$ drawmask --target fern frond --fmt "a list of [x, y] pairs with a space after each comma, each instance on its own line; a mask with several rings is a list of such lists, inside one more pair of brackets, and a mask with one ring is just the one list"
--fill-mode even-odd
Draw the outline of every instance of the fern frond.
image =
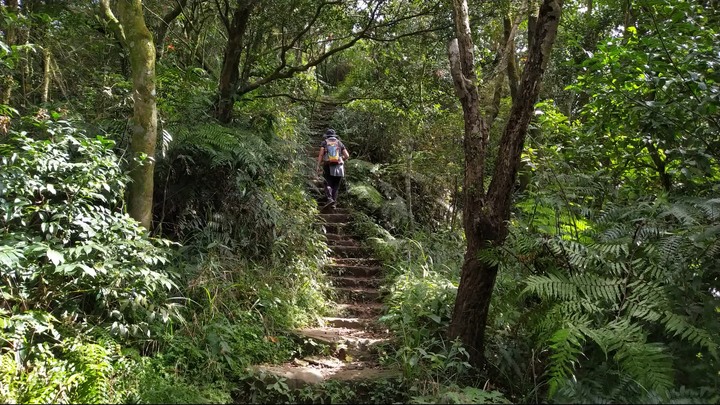
[[614, 279], [606, 279], [590, 274], [579, 274], [570, 277], [571, 282], [575, 284], [580, 292], [591, 301], [600, 300], [605, 300], [609, 302], [615, 302], [619, 300], [621, 292], [620, 287], [622, 283], [622, 280]]
[[635, 342], [644, 342], [646, 336], [641, 325], [637, 323], [631, 322], [631, 320], [623, 318], [619, 318], [612, 321], [603, 327], [596, 330], [593, 336], [595, 341], [603, 348], [606, 354], [620, 350], [624, 345]]
[[597, 237], [599, 244], [608, 243], [612, 241], [616, 241], [620, 239], [627, 239], [628, 235], [632, 232], [631, 228], [625, 223], [618, 223], [607, 229], [606, 229], [598, 234]]
[[558, 275], [550, 274], [545, 276], [530, 275], [525, 281], [526, 286], [522, 293], [533, 293], [543, 298], [549, 299], [572, 300], [579, 300], [578, 287], [573, 282], [566, 278]]
[[669, 298], [665, 289], [658, 281], [639, 279], [628, 284], [628, 289], [629, 293], [626, 299], [628, 306], [633, 305], [646, 308], [660, 309], [669, 308]]
[[574, 370], [579, 356], [583, 353], [582, 348], [585, 338], [578, 325], [568, 323], [565, 327], [556, 331], [550, 339], [550, 347], [553, 352], [550, 357], [549, 378], [549, 386], [548, 397], [552, 397], [558, 389], [566, 380], [570, 376], [574, 375]]
[[588, 247], [581, 243], [575, 241], [562, 239], [563, 238], [553, 238], [548, 241], [548, 246], [555, 255], [562, 257], [567, 257], [568, 262], [574, 267], [578, 269], [585, 269], [591, 266], [594, 261], [596, 256], [591, 253]]
[[206, 124], [191, 128], [185, 127], [176, 128], [175, 138], [171, 144], [171, 149], [180, 149], [187, 148], [199, 150], [211, 157], [212, 166], [230, 165], [234, 167], [241, 167], [252, 176], [258, 175], [260, 170], [274, 157], [280, 154], [273, 154], [273, 148], [264, 141], [261, 137], [254, 133], [212, 124]]
[[659, 214], [659, 218], [673, 217], [680, 222], [683, 226], [688, 226], [697, 224], [697, 220], [696, 217], [699, 216], [695, 209], [690, 205], [678, 202], [670, 205], [667, 210], [664, 211]]
[[704, 214], [706, 218], [712, 221], [720, 220], [720, 198], [713, 199], [700, 201], [696, 203], [696, 207]]
[[[718, 357], [716, 342], [707, 330], [698, 328], [693, 325], [683, 316], [667, 311], [662, 314], [660, 321], [664, 326], [667, 332], [673, 336], [679, 336], [683, 339], [701, 347], [706, 348], [714, 358]], [[660, 313], [657, 317], [660, 318]]]
[[720, 403], [720, 393], [712, 388], [688, 389], [684, 386], [679, 386], [681, 387], [669, 391], [667, 395], [667, 402], [673, 404], [715, 404]]
[[680, 236], [675, 235], [671, 235], [658, 240], [656, 243], [659, 251], [662, 256], [662, 259], [666, 260], [675, 258], [678, 252], [680, 247], [683, 240]]
[[490, 248], [486, 248], [488, 249], [483, 249], [478, 252], [477, 256], [480, 261], [490, 266], [499, 266], [503, 263], [504, 257], [501, 250]]
[[623, 370], [629, 374], [640, 384], [648, 390], [657, 392], [664, 396], [672, 388], [674, 381], [674, 369], [672, 363], [672, 357], [668, 354], [664, 345], [660, 343], [653, 343], [631, 342], [621, 346], [614, 356], [615, 360], [620, 364]]

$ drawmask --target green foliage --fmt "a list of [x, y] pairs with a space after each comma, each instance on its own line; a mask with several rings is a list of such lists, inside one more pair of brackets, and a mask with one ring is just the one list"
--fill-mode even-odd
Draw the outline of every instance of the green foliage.
[[368, 210], [373, 211], [379, 211], [382, 206], [384, 198], [379, 191], [370, 185], [361, 183], [359, 184], [354, 184], [349, 187], [348, 192], [352, 198], [356, 199], [361, 204], [367, 207]]
[[170, 365], [183, 377], [204, 385], [236, 378], [244, 373], [249, 365], [263, 363], [278, 363], [290, 359], [300, 348], [286, 331], [314, 322], [320, 314], [327, 312], [327, 300], [324, 293], [330, 288], [320, 271], [319, 257], [296, 254], [275, 262], [255, 263], [220, 246], [202, 250], [199, 256], [191, 257], [197, 250], [187, 250], [185, 274], [183, 286], [189, 300], [186, 308], [188, 321], [175, 326], [162, 337], [159, 349], [164, 364]]
[[75, 325], [100, 325], [121, 336], [147, 334], [149, 324], [160, 320], [167, 321], [176, 311], [175, 306], [167, 302], [168, 294], [175, 286], [167, 269], [170, 241], [149, 238], [142, 227], [122, 211], [122, 195], [126, 178], [120, 170], [117, 160], [111, 151], [112, 142], [99, 138], [89, 139], [69, 123], [58, 122], [39, 129], [37, 136], [46, 140], [33, 140], [25, 133], [12, 134], [8, 142], [0, 147], [0, 226], [4, 231], [0, 236], [0, 265], [4, 308], [20, 315], [29, 311], [47, 312], [64, 323]]
[[306, 385], [301, 387], [291, 387], [287, 379], [275, 376], [264, 375], [264, 373], [254, 374], [250, 373], [242, 380], [235, 396], [241, 402], [254, 404], [261, 403], [331, 404], [336, 403], [365, 403], [369, 404], [406, 403], [407, 399], [407, 388], [402, 380], [392, 379], [386, 379], [351, 381], [326, 380], [317, 384]]
[[419, 401], [446, 398], [436, 391], [440, 388], [466, 381], [470, 370], [467, 351], [458, 342], [448, 341], [445, 336], [448, 329], [457, 288], [459, 263], [462, 256], [457, 244], [459, 238], [453, 234], [416, 234], [417, 239], [396, 239], [389, 235], [382, 235], [383, 228], [373, 224], [374, 228], [366, 225], [361, 227], [374, 234], [370, 240], [372, 249], [377, 253], [382, 251], [388, 270], [385, 304], [388, 312], [380, 319], [396, 337], [396, 341], [383, 356], [383, 361], [401, 370], [410, 390]]
[[119, 345], [110, 341], [94, 343], [77, 338], [63, 340], [58, 343], [44, 343], [23, 349], [25, 355], [29, 360], [25, 363], [18, 363], [19, 352], [5, 351], [0, 358], [0, 401], [7, 403], [110, 403], [125, 402], [133, 393], [132, 377], [136, 364], [121, 354]]
[[720, 177], [720, 169], [717, 163], [720, 141], [718, 137], [720, 100], [718, 96], [720, 81], [717, 73], [718, 55], [717, 27], [711, 21], [717, 14], [717, 10], [707, 8], [697, 1], [676, 2], [665, 0], [647, 0], [643, 5], [645, 12], [639, 14], [636, 24], [627, 28], [623, 36], [616, 36], [598, 46], [598, 51], [581, 65], [587, 73], [580, 76], [571, 88], [588, 95], [592, 100], [582, 110], [588, 129], [587, 136], [603, 140], [594, 153], [605, 157], [586, 161], [597, 167], [599, 162], [618, 179], [636, 184], [636, 189], [651, 190], [660, 187], [668, 191], [676, 187], [690, 194], [702, 194], [706, 192], [708, 182], [716, 182]]
[[472, 387], [465, 387], [461, 388], [456, 385], [441, 386], [435, 395], [428, 395], [413, 397], [409, 403], [416, 404], [434, 404], [438, 403], [451, 404], [511, 404], [500, 391], [488, 391]]
[[[612, 394], [644, 401], [655, 396], [667, 401], [679, 375], [699, 366], [709, 374], [717, 373], [718, 323], [714, 314], [717, 303], [711, 280], [717, 276], [717, 226], [710, 226], [717, 221], [717, 200], [687, 200], [674, 203], [658, 200], [653, 202], [640, 202], [632, 208], [614, 207], [598, 217], [591, 230], [584, 233], [581, 243], [558, 236], [545, 238], [540, 245], [556, 260], [545, 274], [529, 275], [525, 280], [525, 293], [536, 295], [545, 301], [546, 315], [538, 330], [552, 352], [549, 358], [549, 396], [564, 390], [570, 376], [580, 381], [594, 378], [595, 368], [585, 373], [577, 369], [583, 357], [596, 361], [604, 358], [617, 366], [618, 378], [627, 379], [626, 390]], [[713, 383], [711, 378], [694, 380], [694, 389], [699, 389]], [[605, 393], [592, 391], [592, 398], [603, 398]], [[688, 343], [684, 348], [675, 344], [681, 341]], [[691, 360], [693, 349], [698, 356]]]
[[180, 373], [171, 366], [166, 365], [167, 361], [161, 356], [150, 359], [144, 357], [134, 369], [135, 373], [133, 381], [135, 390], [130, 398], [136, 403], [156, 404], [158, 403], [179, 404], [231, 403], [232, 399], [230, 395], [230, 389], [220, 380], [209, 382], [194, 380]]
[[347, 175], [347, 197], [352, 206], [373, 217], [381, 225], [388, 229], [397, 233], [407, 230], [412, 219], [405, 199], [392, 184], [382, 180], [385, 170], [381, 169], [381, 165], [375, 165], [359, 159], [353, 159], [348, 162]]
[[311, 228], [314, 222], [315, 207], [302, 186], [305, 166], [294, 158], [300, 148], [300, 129], [294, 126], [293, 112], [270, 114], [266, 105], [249, 105], [247, 111], [237, 114], [249, 121], [232, 127], [226, 127], [215, 124], [182, 124], [170, 130], [173, 138], [169, 144], [165, 157], [158, 165], [155, 182], [164, 186], [155, 193], [155, 211], [163, 233], [203, 249], [217, 245], [240, 252], [251, 259], [291, 265], [297, 256], [322, 258], [324, 249], [320, 244], [320, 235]]
[[385, 300], [389, 313], [379, 319], [394, 333], [398, 340], [398, 346], [389, 361], [397, 362], [403, 372], [404, 377], [411, 381], [433, 381], [437, 384], [446, 385], [462, 379], [471, 367], [467, 362], [468, 354], [463, 347], [456, 342], [448, 342], [444, 337], [450, 322], [453, 304], [457, 288], [456, 284], [448, 280], [447, 276], [428, 269], [426, 264], [423, 269], [411, 270], [397, 276], [389, 288], [389, 297]]

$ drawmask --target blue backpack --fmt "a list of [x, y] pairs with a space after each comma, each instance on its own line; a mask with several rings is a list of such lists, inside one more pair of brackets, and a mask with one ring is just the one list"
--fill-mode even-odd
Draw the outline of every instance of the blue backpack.
[[332, 140], [328, 139], [326, 141], [324, 161], [330, 164], [341, 164], [342, 160], [340, 154], [341, 147], [340, 146], [340, 141], [336, 139]]

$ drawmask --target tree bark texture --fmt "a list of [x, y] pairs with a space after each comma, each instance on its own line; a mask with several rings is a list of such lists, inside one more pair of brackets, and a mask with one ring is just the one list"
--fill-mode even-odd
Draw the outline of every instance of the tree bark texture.
[[134, 107], [131, 128], [132, 133], [130, 147], [131, 155], [130, 172], [131, 182], [128, 188], [128, 211], [131, 217], [139, 221], [145, 228], [151, 229], [152, 220], [153, 176], [155, 164], [155, 151], [157, 132], [156, 82], [155, 69], [155, 48], [152, 36], [146, 25], [143, 14], [142, 0], [118, 0], [117, 4], [118, 18], [123, 30], [130, 61], [133, 86], [133, 95]]
[[247, 30], [248, 22], [255, 4], [255, 1], [244, 1], [239, 4], [235, 10], [231, 20], [226, 22], [226, 26], [228, 33], [228, 40], [224, 54], [222, 68], [220, 75], [218, 89], [218, 98], [216, 106], [216, 117], [220, 122], [227, 123], [231, 120], [236, 90], [238, 86], [239, 71], [244, 37]]
[[517, 59], [515, 49], [515, 45], [512, 22], [509, 15], [506, 15], [503, 20], [504, 30], [504, 34], [503, 35], [505, 44], [509, 49], [507, 57], [507, 63], [506, 70], [510, 91], [512, 101], [517, 98], [519, 78], [517, 67]]
[[478, 254], [481, 250], [501, 245], [507, 236], [512, 194], [525, 138], [539, 93], [541, 81], [556, 34], [562, 7], [563, 0], [543, 0], [532, 36], [533, 40], [507, 123], [502, 136], [492, 178], [488, 190], [484, 191], [484, 167], [486, 160], [488, 133], [487, 124], [480, 113], [472, 53], [473, 45], [470, 33], [466, 0], [453, 0], [456, 39], [451, 42], [448, 51], [455, 90], [463, 107], [465, 128], [464, 141], [465, 165], [463, 222], [466, 238], [466, 251], [451, 324], [448, 332], [451, 338], [460, 338], [470, 355], [470, 362], [475, 366], [483, 366], [484, 360], [485, 328], [498, 267], [479, 260]]

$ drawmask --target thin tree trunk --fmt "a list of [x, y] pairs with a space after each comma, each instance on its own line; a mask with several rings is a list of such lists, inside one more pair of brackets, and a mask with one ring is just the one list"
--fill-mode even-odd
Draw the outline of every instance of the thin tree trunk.
[[413, 210], [412, 187], [411, 174], [413, 169], [412, 168], [412, 148], [411, 146], [408, 156], [406, 164], [405, 183], [405, 190], [406, 198], [408, 213], [410, 219], [409, 224], [409, 228], [411, 232], [414, 230], [414, 215]]
[[[20, 86], [22, 97], [21, 105], [24, 107], [31, 105], [29, 98], [31, 83], [31, 65], [30, 48], [26, 47], [22, 53], [22, 57], [19, 62], [21, 74]], [[22, 35], [24, 38], [20, 38], [20, 44], [29, 45], [29, 30], [23, 30]]]
[[49, 48], [45, 47], [43, 50], [43, 83], [41, 97], [41, 101], [43, 104], [48, 103], [49, 99], [49, 95], [50, 85], [52, 77], [51, 66], [51, 54]]
[[55, 59], [51, 58], [50, 60], [51, 64], [50, 70], [52, 77], [55, 81], [63, 96], [66, 100], [68, 98], [68, 94], [67, 87], [65, 83], [62, 78], [60, 69]]
[[239, 70], [245, 33], [247, 29], [249, 19], [255, 4], [255, 1], [247, 1], [240, 5], [236, 8], [231, 21], [227, 22], [228, 40], [224, 54], [222, 69], [220, 74], [218, 90], [218, 99], [216, 105], [216, 117], [220, 122], [227, 123], [231, 120], [236, 91], [238, 87]]
[[128, 213], [142, 224], [146, 229], [151, 229], [152, 219], [153, 181], [155, 150], [157, 134], [157, 117], [155, 63], [155, 48], [152, 36], [145, 23], [142, 4], [141, 0], [119, 0], [117, 8], [119, 21], [122, 26], [125, 37], [129, 55], [133, 85], [133, 97], [134, 105], [131, 129], [132, 133], [130, 146], [131, 154], [130, 173], [131, 181], [128, 188]]
[[454, 85], [463, 108], [465, 125], [465, 200], [463, 214], [466, 243], [466, 251], [452, 319], [448, 333], [451, 338], [460, 338], [470, 355], [470, 363], [477, 367], [484, 364], [485, 329], [498, 267], [481, 261], [478, 255], [481, 250], [501, 245], [507, 237], [512, 193], [525, 137], [539, 92], [542, 77], [557, 30], [562, 7], [562, 0], [545, 0], [542, 4], [527, 61], [513, 106], [501, 140], [493, 176], [486, 195], [484, 191], [484, 171], [487, 127], [477, 105], [478, 99], [472, 95], [476, 92], [472, 53], [473, 45], [470, 34], [466, 0], [453, 0], [456, 39], [450, 43], [449, 56]]

